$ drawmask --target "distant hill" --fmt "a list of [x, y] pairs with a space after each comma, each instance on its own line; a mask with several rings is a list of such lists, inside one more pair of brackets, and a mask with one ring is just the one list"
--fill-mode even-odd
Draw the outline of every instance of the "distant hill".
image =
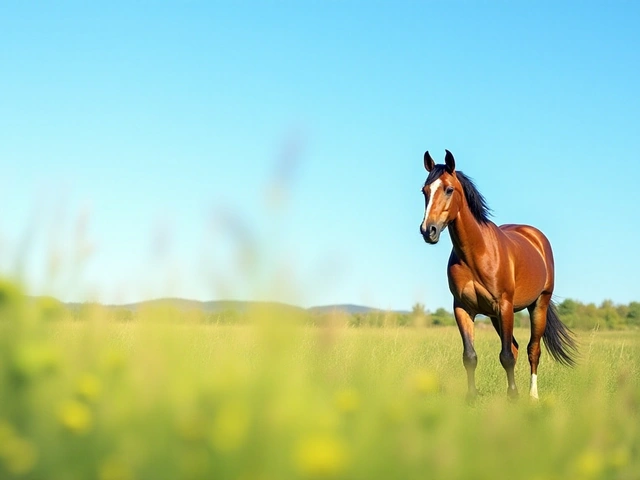
[[198, 310], [213, 313], [232, 310], [243, 313], [250, 309], [261, 308], [277, 309], [295, 312], [305, 312], [304, 308], [279, 302], [253, 301], [240, 301], [232, 300], [210, 301], [203, 302], [203, 301], [175, 298], [163, 298], [122, 305], [110, 305], [110, 307], [121, 308], [136, 310], [141, 308], [166, 305], [170, 305], [178, 309], [191, 310]]
[[330, 313], [338, 311], [343, 312], [350, 314], [355, 314], [362, 313], [364, 314], [381, 310], [374, 308], [365, 306], [350, 304], [338, 304], [334, 305], [319, 306], [308, 308], [307, 310], [313, 313]]
[[[202, 301], [179, 298], [162, 298], [126, 304], [111, 304], [103, 306], [110, 308], [123, 308], [129, 310], [137, 310], [141, 308], [166, 305], [170, 305], [181, 310], [200, 310], [205, 312], [214, 313], [231, 310], [243, 313], [252, 308], [260, 308], [281, 309], [295, 313], [306, 312], [321, 314], [336, 312], [343, 312], [349, 314], [364, 314], [383, 310], [366, 306], [351, 304], [340, 304], [317, 306], [306, 308], [279, 302], [230, 300], [208, 301], [204, 302]], [[73, 302], [69, 302], [64, 304], [68, 309], [76, 310], [83, 306], [83, 303]], [[396, 311], [396, 313], [409, 313], [406, 311]]]

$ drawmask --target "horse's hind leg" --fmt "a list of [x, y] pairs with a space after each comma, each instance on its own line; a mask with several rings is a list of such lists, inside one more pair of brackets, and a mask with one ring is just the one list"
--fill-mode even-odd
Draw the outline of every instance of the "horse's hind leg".
[[467, 373], [468, 391], [467, 398], [472, 401], [477, 395], [477, 391], [475, 383], [475, 371], [477, 364], [477, 355], [474, 348], [474, 326], [473, 319], [469, 313], [459, 305], [454, 304], [454, 313], [457, 325], [461, 334], [463, 345], [463, 363]]
[[534, 399], [538, 399], [537, 380], [537, 372], [541, 350], [540, 346], [540, 342], [546, 327], [547, 311], [551, 298], [551, 293], [544, 293], [528, 308], [531, 319], [531, 337], [527, 349], [529, 362], [531, 367], [531, 373], [530, 396]]

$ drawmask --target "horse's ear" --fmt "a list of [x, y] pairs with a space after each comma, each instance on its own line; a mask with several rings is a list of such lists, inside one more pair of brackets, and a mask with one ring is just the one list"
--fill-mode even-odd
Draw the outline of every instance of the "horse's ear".
[[425, 169], [429, 172], [431, 172], [435, 166], [435, 163], [428, 151], [425, 151], [424, 158], [424, 165]]
[[455, 170], [455, 160], [453, 154], [448, 150], [444, 150], [446, 151], [445, 160], [445, 164], [447, 168], [448, 173], [452, 174]]

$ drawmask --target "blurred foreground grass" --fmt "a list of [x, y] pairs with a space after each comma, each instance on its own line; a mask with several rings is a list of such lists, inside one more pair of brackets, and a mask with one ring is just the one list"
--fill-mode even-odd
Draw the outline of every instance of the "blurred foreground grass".
[[[461, 342], [456, 328], [427, 329], [411, 328], [352, 329], [337, 324], [320, 327], [305, 326], [294, 317], [267, 311], [252, 311], [253, 324], [239, 326], [203, 325], [188, 314], [160, 307], [138, 312], [133, 322], [117, 322], [100, 306], [85, 310], [83, 321], [75, 321], [47, 301], [27, 301], [8, 283], [0, 291], [0, 478], [129, 480], [134, 479], [252, 479], [323, 478], [362, 479], [459, 478], [490, 479], [640, 478], [640, 331], [582, 333], [580, 366], [573, 370], [556, 365], [544, 352], [539, 373], [540, 403], [529, 402], [526, 353], [518, 360], [517, 372], [521, 398], [516, 404], [505, 400], [506, 378], [498, 360], [499, 342], [493, 330], [477, 329], [478, 386], [483, 394], [474, 406], [465, 405], [466, 381], [461, 359]], [[516, 337], [526, 346], [528, 331], [519, 330]]]

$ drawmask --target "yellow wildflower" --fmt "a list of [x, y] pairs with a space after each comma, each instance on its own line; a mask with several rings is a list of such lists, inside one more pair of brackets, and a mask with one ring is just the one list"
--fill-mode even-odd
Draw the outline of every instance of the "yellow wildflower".
[[307, 476], [318, 477], [329, 477], [337, 475], [343, 472], [347, 465], [348, 456], [346, 446], [341, 440], [332, 436], [325, 435], [321, 436], [315, 436], [304, 439], [299, 442], [295, 450], [294, 457], [296, 466], [300, 473]]
[[437, 393], [440, 387], [438, 376], [433, 373], [425, 370], [420, 370], [413, 375], [410, 380], [412, 389], [417, 393], [425, 395]]
[[102, 386], [100, 380], [95, 375], [89, 374], [84, 374], [79, 380], [77, 386], [77, 391], [80, 396], [88, 401], [92, 401], [96, 399], [100, 394], [102, 390]]
[[599, 476], [602, 472], [604, 468], [604, 463], [602, 454], [598, 451], [594, 449], [589, 449], [577, 458], [575, 466], [578, 473], [586, 478], [594, 478]]
[[63, 426], [69, 430], [77, 434], [83, 434], [90, 430], [92, 423], [92, 415], [90, 409], [84, 404], [78, 401], [72, 400], [62, 404], [59, 413], [59, 419]]

